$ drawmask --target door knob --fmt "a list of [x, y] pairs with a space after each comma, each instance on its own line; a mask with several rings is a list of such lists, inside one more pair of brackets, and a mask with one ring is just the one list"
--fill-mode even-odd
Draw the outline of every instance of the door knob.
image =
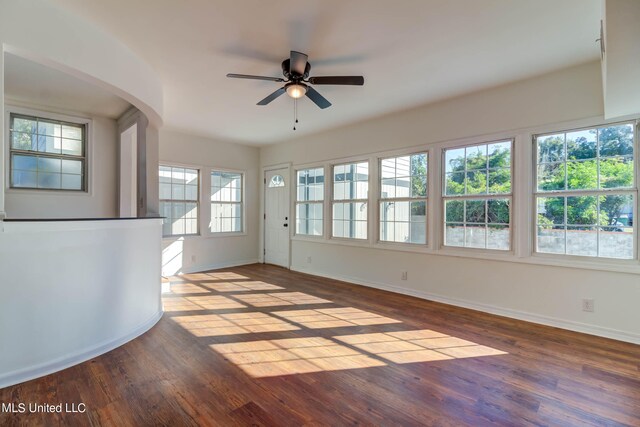
[[288, 224], [286, 223], [282, 225], [285, 227], [288, 227]]

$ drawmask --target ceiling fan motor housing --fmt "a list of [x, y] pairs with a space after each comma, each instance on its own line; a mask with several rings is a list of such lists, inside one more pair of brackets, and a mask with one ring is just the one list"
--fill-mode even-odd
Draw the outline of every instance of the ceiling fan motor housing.
[[292, 72], [290, 70], [290, 59], [286, 59], [282, 62], [282, 66], [283, 74], [287, 80], [300, 80], [307, 79], [309, 76], [311, 66], [309, 62], [306, 63], [305, 70], [303, 75], [299, 75], [298, 73]]

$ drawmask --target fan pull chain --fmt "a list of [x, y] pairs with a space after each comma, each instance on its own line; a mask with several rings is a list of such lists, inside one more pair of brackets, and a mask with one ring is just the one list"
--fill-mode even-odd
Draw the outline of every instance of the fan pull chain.
[[296, 124], [298, 123], [297, 114], [297, 99], [294, 98], [294, 124], [293, 129], [295, 132], [296, 128]]

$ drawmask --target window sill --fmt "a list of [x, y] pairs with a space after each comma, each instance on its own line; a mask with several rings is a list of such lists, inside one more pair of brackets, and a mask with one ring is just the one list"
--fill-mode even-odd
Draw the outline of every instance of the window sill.
[[91, 197], [91, 192], [86, 190], [73, 190], [51, 189], [52, 190], [40, 189], [12, 188], [7, 187], [5, 190], [5, 194], [25, 195], [48, 196], [58, 196]]
[[511, 251], [487, 250], [470, 248], [458, 249], [444, 248], [435, 250], [431, 248], [420, 245], [416, 247], [401, 244], [371, 243], [367, 241], [356, 241], [334, 238], [329, 239], [323, 238], [314, 238], [295, 236], [291, 240], [320, 244], [325, 244], [364, 248], [366, 249], [396, 251], [431, 255], [472, 259], [499, 262], [510, 262], [515, 263], [577, 269], [603, 271], [634, 274], [640, 274], [640, 262], [633, 260], [626, 260], [576, 259], [563, 259], [556, 256], [550, 257], [543, 254], [535, 254], [519, 257]]

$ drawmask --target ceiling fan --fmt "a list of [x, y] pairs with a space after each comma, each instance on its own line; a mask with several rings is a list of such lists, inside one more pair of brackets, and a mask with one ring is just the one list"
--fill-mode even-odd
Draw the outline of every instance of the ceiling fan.
[[333, 76], [309, 77], [311, 65], [306, 54], [291, 50], [289, 59], [285, 59], [282, 63], [282, 67], [284, 78], [238, 74], [227, 74], [227, 77], [233, 78], [263, 80], [284, 83], [286, 84], [256, 104], [265, 106], [286, 92], [292, 98], [296, 100], [305, 95], [315, 103], [319, 108], [324, 109], [333, 105], [310, 85], [353, 85], [362, 86], [365, 79], [361, 76]]

